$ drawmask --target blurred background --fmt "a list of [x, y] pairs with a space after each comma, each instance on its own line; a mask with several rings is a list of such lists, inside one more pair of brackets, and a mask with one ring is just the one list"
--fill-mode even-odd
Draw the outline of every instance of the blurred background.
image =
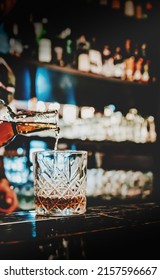
[[[103, 199], [113, 203], [118, 200], [128, 203], [128, 201], [158, 199], [160, 190], [160, 161], [159, 157], [160, 115], [159, 89], [160, 39], [160, 0], [70, 0], [62, 1], [0, 0], [0, 54], [9, 64], [15, 75], [14, 107], [19, 111], [25, 109], [44, 111], [51, 109], [57, 109], [59, 113], [59, 120], [60, 132], [58, 144], [58, 149], [84, 149], [88, 151], [88, 175], [87, 196], [91, 199]], [[37, 150], [54, 148], [55, 136], [52, 131], [44, 131], [27, 136], [19, 135], [5, 148], [4, 161], [6, 175], [14, 187], [19, 197], [19, 204], [21, 209], [33, 209], [33, 183], [32, 152]], [[1, 96], [6, 98], [2, 91]]]

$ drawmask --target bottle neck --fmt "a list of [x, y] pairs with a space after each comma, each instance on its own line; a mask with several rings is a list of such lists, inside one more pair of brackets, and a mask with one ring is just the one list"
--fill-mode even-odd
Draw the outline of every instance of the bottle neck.
[[34, 122], [17, 122], [16, 125], [16, 129], [18, 134], [29, 134], [31, 133], [44, 131], [48, 130], [52, 130], [56, 132], [59, 132], [59, 126], [58, 128], [57, 124], [50, 123]]
[[44, 112], [32, 111], [26, 111], [20, 112], [16, 114], [15, 113], [14, 120], [15, 122], [26, 123], [28, 124], [33, 123], [37, 124], [37, 126], [41, 124], [44, 124], [41, 126], [45, 127], [45, 126], [51, 129], [53, 129], [57, 128], [58, 118], [58, 112], [57, 110], [53, 110], [51, 111]]
[[[0, 99], [0, 103], [1, 107], [0, 108], [0, 112], [4, 115], [3, 119], [13, 123], [15, 123], [17, 132], [19, 134], [26, 134], [37, 131], [41, 131], [45, 130], [52, 129], [56, 131], [59, 131], [58, 122], [58, 111], [56, 110], [48, 111], [44, 112], [32, 111], [21, 111], [17, 113], [14, 113], [10, 107], [4, 102], [5, 101]], [[4, 110], [7, 113], [3, 114]], [[6, 116], [8, 116], [7, 120]]]

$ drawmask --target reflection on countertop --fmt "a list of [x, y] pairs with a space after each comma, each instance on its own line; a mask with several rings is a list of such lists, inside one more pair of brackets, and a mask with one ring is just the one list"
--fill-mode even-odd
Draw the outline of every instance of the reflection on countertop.
[[36, 216], [35, 210], [19, 211], [9, 214], [0, 214], [0, 259], [122, 259], [131, 259], [136, 252], [139, 259], [150, 259], [155, 258], [154, 253], [155, 248], [159, 246], [160, 226], [160, 202], [142, 202], [123, 204], [110, 204], [105, 201], [100, 205], [88, 205], [86, 213], [82, 215], [59, 217], [50, 217]]

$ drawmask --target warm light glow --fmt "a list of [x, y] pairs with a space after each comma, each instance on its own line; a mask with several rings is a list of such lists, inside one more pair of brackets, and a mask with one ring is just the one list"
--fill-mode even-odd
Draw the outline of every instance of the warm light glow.
[[53, 102], [55, 103], [50, 103], [48, 107], [49, 110], [59, 110], [60, 108], [60, 104], [57, 102]]
[[44, 102], [42, 101], [38, 101], [37, 103], [36, 110], [38, 111], [42, 111], [42, 112], [46, 110], [46, 107]]
[[39, 46], [38, 57], [39, 61], [44, 62], [50, 62], [52, 58], [52, 51], [51, 40], [47, 39], [41, 39], [39, 42]]
[[112, 103], [111, 105], [105, 106], [104, 109], [104, 116], [108, 117], [112, 115], [115, 110], [115, 107]]
[[90, 67], [91, 72], [99, 74], [102, 73], [102, 57], [100, 52], [95, 50], [91, 50], [93, 49], [89, 50]]
[[31, 98], [28, 102], [28, 109], [31, 110], [36, 110], [37, 106], [37, 99], [38, 98], [35, 97]]
[[57, 60], [60, 61], [62, 59], [63, 49], [64, 48], [58, 46], [54, 48], [55, 53], [56, 51]]
[[88, 54], [80, 54], [78, 58], [78, 69], [81, 71], [89, 72], [90, 68], [90, 63]]
[[135, 8], [134, 5], [133, 0], [127, 0], [125, 3], [124, 10], [124, 14], [127, 16], [134, 16], [135, 12]]
[[69, 124], [74, 123], [77, 118], [77, 115], [78, 111], [77, 106], [69, 104], [67, 104], [63, 106], [63, 118], [65, 123]]
[[84, 119], [90, 118], [94, 117], [95, 108], [93, 107], [89, 107], [85, 106], [81, 108], [81, 118]]

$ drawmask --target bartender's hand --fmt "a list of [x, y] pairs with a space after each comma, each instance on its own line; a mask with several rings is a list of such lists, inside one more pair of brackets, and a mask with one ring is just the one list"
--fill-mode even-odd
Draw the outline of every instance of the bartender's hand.
[[10, 213], [17, 209], [18, 207], [18, 199], [16, 194], [14, 190], [10, 188], [10, 184], [8, 180], [6, 178], [2, 178], [1, 180], [0, 178], [0, 212], [9, 213]]

